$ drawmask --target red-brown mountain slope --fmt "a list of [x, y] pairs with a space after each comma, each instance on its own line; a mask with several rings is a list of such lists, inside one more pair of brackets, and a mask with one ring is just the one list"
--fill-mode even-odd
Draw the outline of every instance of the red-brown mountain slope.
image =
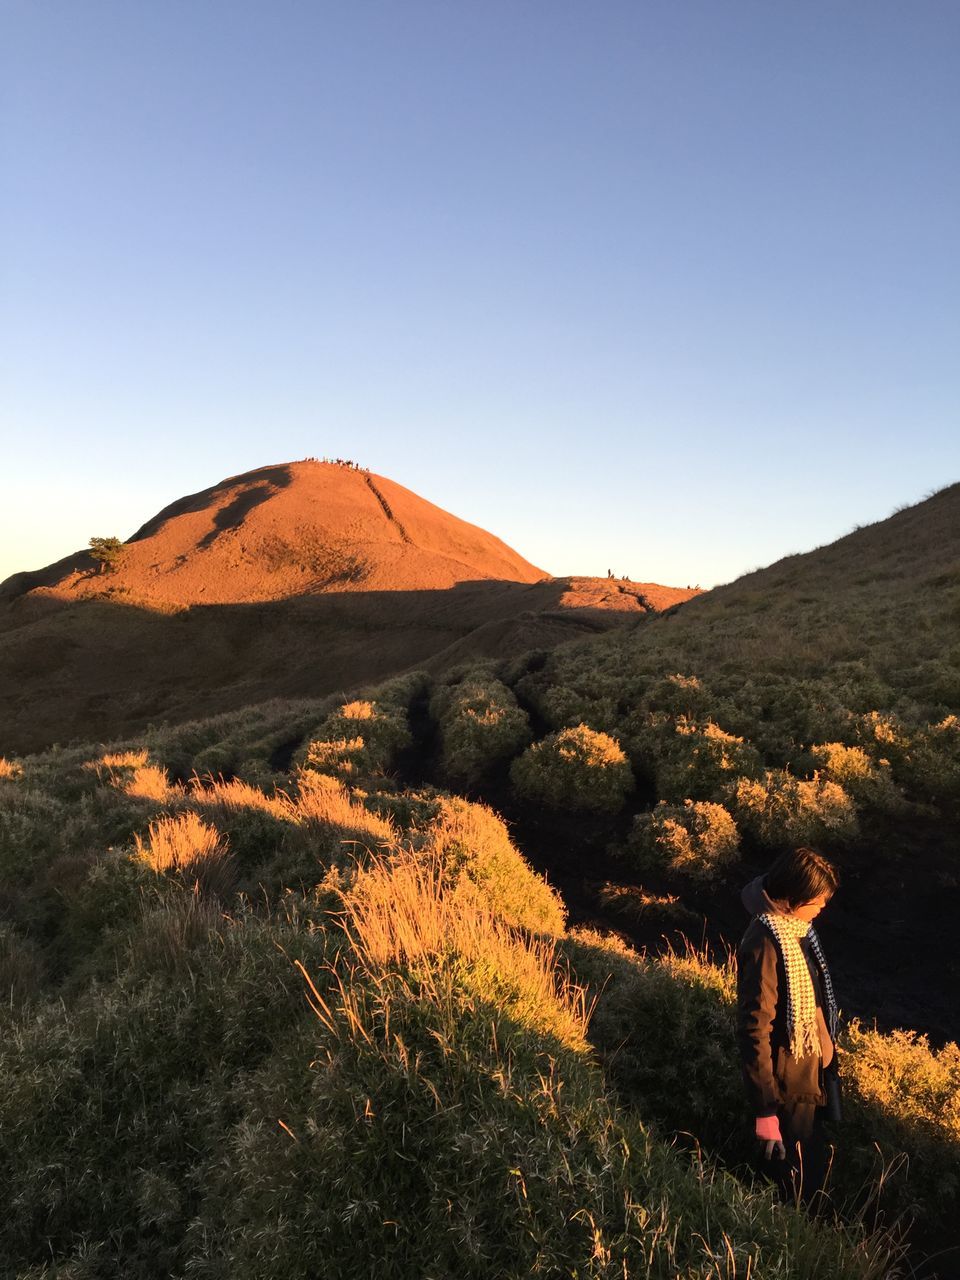
[[[389, 479], [358, 469], [332, 463], [304, 461], [267, 467], [229, 479], [168, 505], [132, 535], [110, 584], [117, 592], [159, 607], [263, 601], [322, 591], [443, 590], [468, 579], [532, 582], [549, 577], [493, 535], [450, 514]], [[19, 574], [2, 585], [4, 595], [39, 588], [77, 598], [100, 593], [106, 580], [92, 574], [95, 562], [83, 552], [36, 574]]]

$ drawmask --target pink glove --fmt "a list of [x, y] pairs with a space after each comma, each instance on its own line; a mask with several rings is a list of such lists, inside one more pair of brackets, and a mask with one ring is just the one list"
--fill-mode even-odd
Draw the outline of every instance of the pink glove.
[[756, 1118], [756, 1134], [757, 1138], [767, 1141], [782, 1142], [778, 1117], [774, 1114], [774, 1115]]

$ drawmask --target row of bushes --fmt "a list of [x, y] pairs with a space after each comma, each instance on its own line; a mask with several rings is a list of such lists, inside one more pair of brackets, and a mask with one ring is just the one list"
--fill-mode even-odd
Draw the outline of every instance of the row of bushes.
[[[905, 799], [922, 804], [956, 803], [960, 798], [960, 721], [948, 703], [938, 709], [909, 703], [857, 661], [835, 663], [829, 674], [813, 679], [767, 669], [761, 660], [745, 670], [738, 662], [720, 666], [710, 649], [708, 631], [698, 637], [698, 666], [711, 668], [710, 686], [701, 675], [664, 672], [664, 664], [676, 661], [676, 653], [665, 647], [663, 623], [659, 629], [570, 644], [545, 655], [543, 663], [516, 676], [515, 693], [556, 731], [582, 722], [618, 738], [636, 769], [656, 775], [660, 800], [717, 799], [705, 792], [719, 783], [715, 773], [734, 771], [751, 778], [763, 767], [785, 769], [804, 777], [846, 748], [862, 755], [835, 762], [845, 777], [831, 780], [849, 784], [859, 806], [882, 815], [902, 807]], [[701, 794], [683, 790], [691, 775]]]
[[426, 688], [426, 678], [421, 672], [385, 683], [377, 690], [375, 697], [357, 699], [341, 704], [307, 735], [304, 743], [293, 757], [293, 764], [303, 764], [306, 768], [350, 779], [381, 773], [390, 768], [401, 751], [410, 746], [412, 740], [409, 725], [408, 712], [413, 699]]

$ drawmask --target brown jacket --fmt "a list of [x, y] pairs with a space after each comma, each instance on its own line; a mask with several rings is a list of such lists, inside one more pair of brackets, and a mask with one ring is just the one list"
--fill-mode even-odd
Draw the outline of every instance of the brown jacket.
[[[823, 1011], [824, 1002], [819, 969], [804, 938], [800, 944], [808, 963], [813, 981], [821, 1043], [821, 1056], [811, 1054], [798, 1060], [790, 1053], [786, 1018], [787, 1006], [787, 977], [779, 947], [767, 927], [754, 915], [737, 950], [737, 1033], [743, 1080], [754, 1116], [774, 1115], [780, 1103], [802, 1102], [827, 1103], [822, 1080], [824, 1068], [837, 1069], [833, 1043], [828, 1032]], [[756, 881], [744, 891], [744, 902], [758, 911], [776, 909], [765, 894], [758, 901]]]

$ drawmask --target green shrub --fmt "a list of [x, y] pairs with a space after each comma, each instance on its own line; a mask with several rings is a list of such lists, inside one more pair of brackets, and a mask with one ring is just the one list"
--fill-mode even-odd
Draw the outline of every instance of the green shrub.
[[903, 808], [903, 797], [892, 778], [889, 764], [875, 764], [863, 748], [846, 746], [838, 742], [812, 745], [810, 754], [819, 766], [822, 776], [842, 786], [858, 806], [869, 807], [882, 811], [895, 811]]
[[873, 758], [878, 759], [881, 769], [889, 763], [894, 777], [913, 795], [925, 801], [960, 800], [960, 717], [951, 715], [934, 724], [921, 724], [913, 728], [909, 727], [896, 715], [873, 711], [861, 718], [858, 728], [863, 746]]
[[682, 1132], [695, 1135], [707, 1150], [725, 1157], [734, 1163], [751, 1155], [751, 1146], [746, 1103], [739, 1070], [732, 1003], [736, 992], [735, 971], [670, 951], [660, 957], [643, 957], [615, 937], [580, 928], [572, 930], [559, 947], [576, 977], [597, 999], [588, 1034], [621, 1097], [632, 1104], [665, 1137]]
[[773, 848], [790, 844], [815, 844], [825, 839], [843, 840], [857, 835], [858, 827], [854, 804], [843, 788], [815, 773], [811, 779], [799, 779], [783, 770], [767, 770], [761, 779], [740, 778], [732, 788], [733, 808], [739, 827], [762, 845]]
[[30, 878], [41, 863], [48, 860], [62, 848], [61, 831], [69, 812], [63, 803], [42, 791], [20, 786], [4, 786], [0, 791], [0, 881], [15, 882]]
[[358, 699], [341, 705], [336, 712], [328, 716], [312, 734], [305, 747], [294, 756], [294, 761], [321, 772], [335, 773], [346, 779], [381, 772], [390, 767], [399, 752], [410, 745], [412, 740], [407, 719], [407, 707], [401, 696], [408, 688], [402, 685], [384, 696], [371, 700]]
[[702, 924], [703, 916], [684, 906], [676, 894], [656, 894], [636, 885], [605, 882], [598, 891], [598, 900], [603, 907], [633, 922], [641, 920], [648, 924], [652, 918], [672, 927], [697, 928]]
[[355, 787], [352, 792], [354, 799], [360, 800], [370, 812], [394, 823], [400, 831], [407, 832], [414, 828], [427, 826], [438, 814], [443, 793], [437, 788], [429, 784], [415, 790], [405, 789], [394, 783], [392, 789], [388, 784], [375, 791], [367, 792]]
[[544, 803], [559, 809], [573, 809], [618, 811], [635, 785], [627, 758], [616, 740], [582, 723], [549, 735], [529, 748], [512, 763], [510, 771], [511, 781], [518, 794], [526, 800]]
[[845, 1129], [849, 1144], [848, 1178], [868, 1179], [876, 1170], [874, 1143], [878, 1142], [888, 1160], [899, 1151], [907, 1152], [910, 1164], [894, 1182], [891, 1209], [907, 1207], [929, 1223], [955, 1222], [960, 1203], [960, 1048], [951, 1041], [938, 1051], [931, 1051], [927, 1037], [911, 1031], [896, 1030], [884, 1035], [852, 1019], [845, 1030], [843, 1063], [844, 1091], [851, 1104]]
[[129, 929], [141, 918], [146, 904], [156, 905], [161, 897], [155, 876], [142, 860], [132, 857], [127, 848], [111, 848], [98, 855], [69, 893], [61, 895], [60, 916], [51, 951], [61, 978], [72, 975], [71, 986], [83, 985], [92, 973], [111, 970], [114, 965], [114, 938]]
[[725, 731], [711, 721], [701, 724], [682, 717], [676, 721], [673, 737], [665, 740], [661, 758], [656, 762], [655, 773], [659, 797], [663, 800], [677, 802], [687, 799], [702, 800], [720, 800], [728, 793], [729, 785], [735, 778], [755, 778], [763, 769], [757, 750], [741, 738]]
[[764, 734], [771, 747], [780, 754], [789, 754], [798, 743], [834, 739], [842, 740], [850, 735], [854, 721], [852, 712], [839, 696], [831, 680], [800, 679], [794, 674], [779, 674], [761, 669], [751, 673], [750, 681], [739, 698], [748, 695], [756, 704], [755, 722], [758, 732]]
[[928, 792], [936, 798], [942, 798], [954, 801], [960, 799], [960, 716], [952, 714], [935, 723], [927, 726], [918, 734], [920, 754], [926, 769]]
[[682, 718], [693, 721], [704, 721], [712, 718], [715, 713], [716, 698], [697, 676], [674, 673], [655, 681], [648, 688], [644, 701], [647, 710], [663, 712], [673, 718]]
[[441, 686], [430, 701], [430, 716], [438, 723], [442, 752], [442, 767], [450, 777], [471, 781], [479, 780], [498, 761], [515, 756], [531, 739], [528, 715], [518, 705], [512, 691], [500, 682], [492, 679], [468, 679], [453, 687]]
[[572, 688], [566, 685], [554, 685], [541, 690], [533, 701], [538, 712], [547, 724], [558, 728], [571, 727], [587, 721], [603, 730], [613, 730], [617, 724], [618, 716], [616, 695], [612, 690]]
[[528, 702], [546, 723], [556, 729], [574, 726], [579, 723], [588, 721], [594, 725], [612, 729], [618, 721], [619, 691], [603, 672], [591, 669], [580, 673], [576, 680], [570, 682], [554, 670], [555, 655], [553, 661], [541, 670], [524, 675], [516, 684], [517, 694]]
[[678, 872], [696, 880], [710, 881], [719, 877], [739, 856], [739, 839], [735, 821], [723, 805], [687, 800], [678, 807], [661, 802], [652, 812], [635, 816], [625, 852], [638, 866]]

